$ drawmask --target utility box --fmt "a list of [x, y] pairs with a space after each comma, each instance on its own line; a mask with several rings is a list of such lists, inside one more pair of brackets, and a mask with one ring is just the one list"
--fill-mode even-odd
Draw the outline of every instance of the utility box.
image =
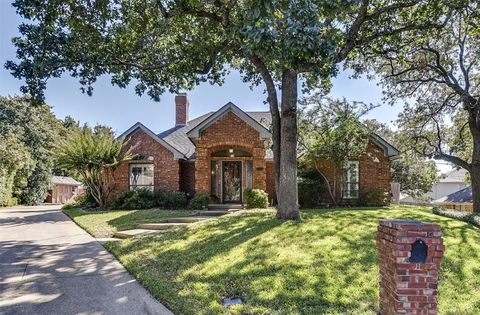
[[376, 236], [380, 273], [380, 315], [408, 314], [417, 315], [434, 315], [438, 313], [437, 304], [437, 296], [438, 274], [445, 247], [443, 243], [441, 227], [437, 224], [416, 221], [396, 220], [380, 220]]

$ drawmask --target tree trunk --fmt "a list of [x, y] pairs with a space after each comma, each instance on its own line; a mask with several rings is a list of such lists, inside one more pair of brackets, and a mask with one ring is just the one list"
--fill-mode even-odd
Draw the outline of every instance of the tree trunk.
[[480, 125], [479, 127], [480, 122], [477, 116], [480, 116], [480, 112], [477, 110], [475, 114], [471, 114], [470, 119], [469, 125], [473, 140], [473, 144], [472, 161], [470, 167], [470, 174], [472, 185], [472, 194], [473, 208], [473, 212], [480, 215]]
[[471, 165], [471, 171], [470, 173], [472, 185], [472, 194], [473, 208], [473, 212], [477, 214], [480, 214], [480, 163], [476, 163]]
[[[332, 192], [332, 190], [329, 182], [328, 179], [323, 173], [317, 165], [318, 164], [314, 163], [315, 167], [315, 168], [320, 175], [321, 175], [324, 180], [328, 190], [328, 192], [334, 206], [336, 207], [337, 205], [335, 194], [335, 192]], [[334, 190], [336, 185], [335, 178], [335, 172], [334, 174]]]
[[287, 219], [300, 220], [300, 216], [298, 203], [297, 182], [297, 89], [297, 75], [295, 71], [291, 70], [285, 70], [282, 75], [282, 85], [280, 131], [280, 149], [281, 153], [280, 160], [279, 186], [277, 190], [277, 198], [278, 200], [277, 213], [277, 219]]

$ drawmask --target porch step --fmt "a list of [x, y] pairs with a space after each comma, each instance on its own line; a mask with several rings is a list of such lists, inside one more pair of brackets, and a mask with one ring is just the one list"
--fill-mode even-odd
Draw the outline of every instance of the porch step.
[[228, 214], [239, 210], [234, 209], [236, 210], [209, 210], [201, 211], [199, 214], [203, 216], [220, 216]]
[[132, 230], [119, 231], [114, 233], [112, 237], [124, 239], [137, 236], [145, 236], [154, 234], [158, 232], [158, 231], [153, 230], [141, 229], [130, 229]]
[[244, 205], [240, 204], [209, 204], [208, 206], [208, 210], [231, 210], [238, 209], [236, 210], [244, 209], [245, 207]]
[[188, 223], [152, 223], [148, 224], [142, 224], [138, 225], [139, 230], [140, 229], [151, 230], [164, 230], [178, 227], [186, 225], [188, 225]]
[[168, 223], [193, 223], [209, 219], [212, 217], [208, 216], [192, 216], [190, 217], [171, 218], [170, 218], [163, 220], [163, 222]]

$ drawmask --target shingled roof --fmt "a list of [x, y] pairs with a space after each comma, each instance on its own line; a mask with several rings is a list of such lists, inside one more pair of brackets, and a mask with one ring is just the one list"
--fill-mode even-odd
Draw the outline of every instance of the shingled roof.
[[433, 201], [435, 202], [433, 203], [471, 203], [473, 199], [472, 198], [472, 187], [470, 186], [453, 193], [443, 197]]
[[[195, 159], [195, 146], [187, 135], [188, 132], [196, 127], [216, 112], [210, 112], [189, 121], [188, 121], [186, 125], [179, 125], [162, 132], [158, 134], [158, 137], [162, 139], [181, 152], [189, 159]], [[271, 114], [267, 111], [247, 111], [245, 113], [266, 128], [269, 129], [271, 124]], [[266, 159], [273, 159], [273, 153], [271, 150], [267, 150], [266, 155]]]

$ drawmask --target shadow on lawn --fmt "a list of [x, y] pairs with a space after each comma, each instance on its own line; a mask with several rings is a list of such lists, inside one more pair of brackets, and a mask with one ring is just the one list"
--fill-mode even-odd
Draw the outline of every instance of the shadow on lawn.
[[[327, 212], [319, 212], [301, 223], [278, 221], [269, 215], [248, 217], [243, 216], [224, 218], [197, 228], [174, 231], [152, 239], [137, 239], [121, 244], [111, 244], [114, 253], [122, 255], [130, 253], [151, 251], [141, 259], [141, 266], [127, 262], [127, 268], [132, 269], [146, 286], [158, 297], [179, 313], [189, 313], [193, 309], [208, 309], [214, 312], [223, 310], [220, 304], [212, 305], [212, 301], [220, 302], [223, 297], [242, 296], [250, 307], [268, 310], [280, 309], [287, 312], [300, 313], [344, 312], [360, 309], [373, 313], [376, 309], [376, 288], [362, 287], [356, 294], [358, 299], [352, 298], [351, 285], [362, 286], [362, 282], [371, 280], [364, 278], [366, 271], [376, 273], [377, 260], [374, 243], [374, 234], [363, 231], [342, 237], [336, 236], [332, 244], [311, 245], [344, 233], [339, 232], [349, 227], [343, 227], [341, 222], [327, 227], [319, 225], [316, 230], [309, 230], [309, 220], [317, 219], [329, 221]], [[152, 279], [152, 273], [160, 277], [171, 276], [163, 285]], [[182, 302], [172, 306], [167, 298], [175, 294]], [[240, 257], [230, 254], [238, 249]]]
[[444, 284], [440, 284], [440, 304], [448, 315], [452, 306], [452, 302], [470, 296], [465, 302], [463, 314], [471, 314], [472, 305], [478, 309], [480, 300], [473, 292], [480, 288], [480, 280], [474, 276], [479, 271], [480, 234], [477, 229], [467, 224], [432, 215], [426, 211], [400, 211], [387, 208], [383, 211], [368, 209], [304, 211], [302, 223], [279, 221], [274, 219], [272, 214], [243, 215], [223, 217], [215, 221], [200, 223], [193, 228], [167, 232], [157, 237], [135, 239], [108, 245], [112, 252], [121, 258], [126, 267], [158, 298], [178, 313], [184, 314], [213, 313], [224, 313], [225, 309], [220, 304], [223, 297], [239, 296], [245, 299], [246, 305], [236, 307], [238, 313], [322, 314], [327, 313], [339, 314], [350, 313], [372, 314], [377, 311], [378, 297], [378, 261], [375, 243], [375, 233], [379, 219], [410, 219], [439, 222], [443, 227], [447, 249], [440, 276]]

